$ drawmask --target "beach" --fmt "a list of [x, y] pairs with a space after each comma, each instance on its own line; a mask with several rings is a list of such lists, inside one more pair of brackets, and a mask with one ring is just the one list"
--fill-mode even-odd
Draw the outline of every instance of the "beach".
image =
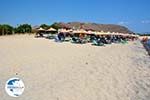
[[[57, 43], [52, 40], [41, 38], [34, 38], [34, 35], [13, 35], [11, 36], [1, 36], [0, 39], [0, 96], [0, 100], [150, 100], [150, 58], [148, 54], [139, 40], [134, 41], [127, 44], [113, 44], [99, 47], [88, 44], [74, 44], [67, 42]], [[5, 84], [8, 79], [13, 77], [18, 77], [23, 80], [25, 86], [25, 90], [23, 94], [19, 97], [15, 98], [8, 96], [5, 90]]]

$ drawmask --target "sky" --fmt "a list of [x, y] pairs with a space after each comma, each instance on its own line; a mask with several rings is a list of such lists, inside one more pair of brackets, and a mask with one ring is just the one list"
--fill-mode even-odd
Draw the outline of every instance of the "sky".
[[38, 25], [45, 23], [50, 25], [54, 22], [91, 22], [103, 24], [115, 24], [122, 25], [128, 27], [131, 31], [138, 32], [150, 32], [150, 0], [0, 0], [1, 5], [0, 8], [0, 24], [9, 24], [13, 26], [18, 26], [16, 25], [27, 23], [33, 25], [31, 26]]

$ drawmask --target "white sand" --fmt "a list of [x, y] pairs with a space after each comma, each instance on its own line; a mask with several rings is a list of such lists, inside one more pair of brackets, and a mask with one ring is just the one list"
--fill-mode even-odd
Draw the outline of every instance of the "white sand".
[[[118, 44], [108, 45], [105, 47], [96, 47], [89, 44], [80, 45], [76, 44], [66, 43], [56, 43], [50, 40], [33, 38], [33, 35], [17, 35], [13, 36], [4, 36], [0, 37], [0, 100], [150, 100], [150, 58], [140, 42], [139, 41], [131, 42], [128, 44]], [[12, 77], [17, 77], [21, 78], [24, 82], [26, 87], [24, 92], [21, 96], [17, 98], [13, 98], [7, 95], [4, 88], [5, 86], [5, 81]], [[14, 74], [18, 73], [18, 75]]]

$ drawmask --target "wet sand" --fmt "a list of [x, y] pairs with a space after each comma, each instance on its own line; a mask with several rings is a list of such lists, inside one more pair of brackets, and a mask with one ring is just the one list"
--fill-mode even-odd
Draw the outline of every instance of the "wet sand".
[[[150, 100], [150, 58], [147, 53], [143, 46], [139, 41], [131, 42], [127, 44], [117, 44], [107, 45], [104, 47], [98, 47], [87, 44], [82, 45], [69, 43], [56, 43], [50, 40], [38, 38], [36, 38], [32, 35], [16, 35], [12, 36], [4, 36], [0, 37], [0, 96], [0, 100]], [[20, 97], [16, 98], [11, 97], [6, 94], [5, 89], [5, 82], [12, 77], [18, 77], [23, 80], [25, 85], [25, 89], [24, 93]]]

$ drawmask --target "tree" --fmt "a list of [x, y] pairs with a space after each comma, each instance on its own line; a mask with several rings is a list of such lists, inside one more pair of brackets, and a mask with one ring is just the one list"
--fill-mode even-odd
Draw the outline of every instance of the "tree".
[[7, 24], [2, 24], [4, 25], [0, 25], [0, 35], [9, 35], [13, 34], [14, 30], [15, 29], [11, 26]]
[[57, 30], [61, 28], [59, 24], [55, 22], [55, 23], [52, 24], [51, 27], [57, 29]]
[[46, 24], [41, 24], [40, 27], [47, 30], [48, 28], [49, 30], [50, 26]]
[[19, 25], [16, 29], [15, 27], [15, 33], [31, 33], [32, 29], [31, 25], [27, 24], [21, 24], [23, 25]]

